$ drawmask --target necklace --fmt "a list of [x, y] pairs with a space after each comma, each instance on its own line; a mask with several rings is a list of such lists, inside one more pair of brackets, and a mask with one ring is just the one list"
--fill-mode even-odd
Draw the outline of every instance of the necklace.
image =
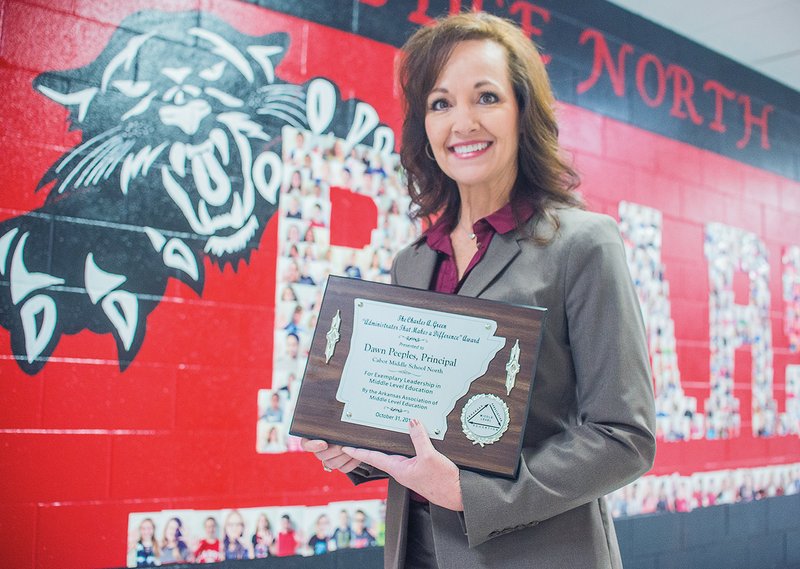
[[[474, 241], [476, 238], [476, 234], [473, 229], [474, 229], [474, 224], [468, 225], [469, 229], [464, 227], [462, 223], [463, 220], [467, 218], [461, 217], [456, 221], [455, 230], [464, 233], [470, 241]], [[469, 223], [469, 221], [466, 222]]]

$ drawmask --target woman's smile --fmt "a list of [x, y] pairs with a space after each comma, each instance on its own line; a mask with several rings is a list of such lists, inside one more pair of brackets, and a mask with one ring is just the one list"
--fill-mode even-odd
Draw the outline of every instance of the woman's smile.
[[482, 155], [489, 147], [493, 143], [489, 142], [475, 142], [473, 143], [460, 143], [449, 147], [449, 150], [455, 154], [458, 158], [471, 158]]

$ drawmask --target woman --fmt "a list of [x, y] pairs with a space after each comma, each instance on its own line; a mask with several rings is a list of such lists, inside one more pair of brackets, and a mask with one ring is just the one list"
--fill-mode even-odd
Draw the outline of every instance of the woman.
[[267, 434], [263, 448], [263, 452], [268, 453], [276, 453], [285, 452], [286, 446], [280, 441], [280, 432], [278, 426], [272, 425]]
[[191, 553], [187, 545], [183, 539], [183, 527], [181, 519], [173, 516], [168, 521], [164, 529], [163, 538], [161, 544], [160, 563], [163, 565], [192, 561]]
[[548, 308], [517, 480], [509, 480], [462, 470], [433, 448], [423, 426], [413, 420], [408, 425], [417, 456], [409, 458], [311, 441], [302, 443], [322, 461], [325, 468], [347, 472], [356, 483], [388, 474], [385, 565], [394, 568], [615, 568], [622, 567], [613, 524], [603, 496], [635, 479], [651, 467], [654, 456], [654, 407], [644, 329], [616, 224], [610, 217], [583, 211], [576, 193], [577, 177], [559, 154], [554, 102], [546, 72], [536, 48], [515, 25], [487, 14], [475, 13], [452, 16], [416, 32], [407, 42], [399, 71], [406, 105], [401, 157], [408, 174], [408, 190], [422, 217], [442, 213], [427, 233], [396, 257], [391, 276], [396, 284]]
[[150, 518], [144, 518], [139, 525], [139, 538], [136, 543], [135, 550], [135, 567], [153, 567], [157, 566], [160, 555], [160, 549], [157, 541], [155, 538], [155, 526], [154, 521]]
[[[275, 538], [272, 531], [270, 522], [266, 514], [262, 512], [259, 516], [257, 521], [256, 530], [252, 536], [251, 540], [255, 558], [265, 558], [271, 556], [271, 549], [273, 546]], [[271, 429], [269, 439], [273, 438]], [[268, 448], [272, 441], [268, 439]]]
[[253, 559], [253, 552], [250, 546], [246, 543], [244, 538], [245, 528], [244, 520], [240, 512], [234, 509], [229, 512], [225, 519], [224, 527], [223, 554], [225, 560], [232, 560]]

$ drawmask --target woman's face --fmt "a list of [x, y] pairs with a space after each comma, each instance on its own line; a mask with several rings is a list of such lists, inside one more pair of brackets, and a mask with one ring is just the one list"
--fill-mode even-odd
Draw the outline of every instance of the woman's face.
[[152, 522], [148, 520], [144, 520], [140, 525], [140, 536], [142, 540], [148, 541], [152, 541], [154, 534], [154, 526]]
[[299, 277], [299, 268], [296, 262], [292, 261], [287, 265], [286, 270], [285, 280], [288, 282], [295, 282]]
[[282, 296], [281, 300], [286, 301], [295, 301], [296, 297], [294, 293], [292, 288], [287, 286], [283, 289]]
[[237, 539], [243, 535], [244, 525], [242, 517], [237, 514], [233, 513], [228, 516], [225, 525], [225, 532], [229, 539]]
[[175, 540], [178, 527], [177, 521], [174, 518], [169, 520], [165, 529], [165, 538], [169, 541]]
[[518, 124], [519, 111], [509, 74], [505, 48], [490, 40], [468, 40], [456, 45], [427, 99], [425, 128], [436, 162], [446, 175], [454, 180], [462, 190], [472, 188], [508, 192], [516, 179], [519, 129]]
[[259, 516], [257, 526], [259, 531], [264, 531], [268, 529], [269, 527], [269, 522], [267, 518], [264, 514], [263, 514]]

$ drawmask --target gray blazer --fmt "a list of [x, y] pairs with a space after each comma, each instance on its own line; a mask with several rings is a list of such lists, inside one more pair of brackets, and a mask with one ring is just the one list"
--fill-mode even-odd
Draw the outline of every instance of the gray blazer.
[[[623, 245], [615, 221], [607, 216], [574, 209], [555, 210], [561, 227], [547, 245], [537, 245], [529, 235], [553, 235], [553, 231], [540, 215], [535, 215], [526, 228], [494, 236], [484, 259], [468, 276], [458, 294], [548, 308], [548, 313], [533, 387], [532, 402], [525, 433], [518, 479], [509, 480], [462, 470], [460, 480], [465, 512], [461, 513], [430, 505], [438, 565], [441, 569], [514, 568], [559, 569], [621, 568], [622, 564], [612, 521], [603, 496], [637, 478], [652, 466], [655, 453], [655, 417], [650, 366], [640, 308], [627, 267]], [[404, 565], [409, 491], [390, 478], [387, 503], [385, 568], [401, 569]], [[438, 256], [423, 239], [403, 250], [396, 258], [392, 278], [398, 285], [428, 289]], [[381, 475], [360, 468], [351, 477], [358, 483]]]

